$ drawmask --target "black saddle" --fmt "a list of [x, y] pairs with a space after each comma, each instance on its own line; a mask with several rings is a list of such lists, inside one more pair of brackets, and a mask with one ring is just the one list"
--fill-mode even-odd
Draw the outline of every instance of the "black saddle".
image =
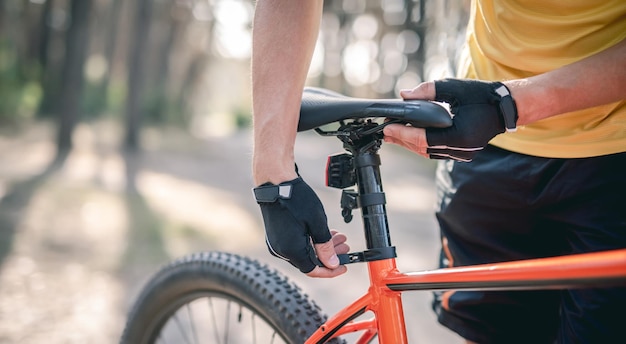
[[448, 111], [440, 105], [428, 101], [416, 100], [386, 99], [365, 99], [348, 97], [326, 89], [306, 87], [303, 93], [298, 131], [304, 131], [344, 120], [371, 118], [385, 118], [397, 120], [402, 123], [407, 123], [415, 127], [428, 128], [426, 127], [444, 128], [452, 125], [452, 119]]

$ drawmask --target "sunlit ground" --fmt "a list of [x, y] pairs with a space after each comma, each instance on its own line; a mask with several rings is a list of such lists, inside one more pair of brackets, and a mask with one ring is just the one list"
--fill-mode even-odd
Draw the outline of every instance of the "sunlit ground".
[[[70, 154], [62, 167], [44, 174], [53, 156], [53, 127], [38, 125], [20, 132], [0, 132], [0, 343], [114, 343], [118, 340], [128, 308], [146, 279], [160, 266], [175, 257], [201, 250], [227, 250], [253, 256], [276, 266], [296, 280], [327, 312], [334, 312], [366, 290], [366, 273], [362, 266], [351, 267], [347, 275], [331, 281], [309, 280], [284, 263], [269, 257], [264, 246], [260, 215], [250, 193], [250, 133], [244, 130], [226, 138], [198, 140], [175, 130], [149, 130], [144, 133], [145, 153], [138, 155], [119, 154], [121, 131], [110, 122], [79, 126], [75, 136], [76, 149]], [[403, 259], [398, 263], [401, 269], [433, 268], [437, 251], [437, 237], [432, 220], [432, 164], [399, 150], [383, 147], [383, 167], [393, 239]], [[333, 139], [304, 134], [298, 138], [298, 154], [301, 173], [318, 192], [326, 207], [331, 227], [340, 229], [348, 234], [353, 249], [363, 249], [363, 242], [358, 215], [349, 226], [342, 222], [338, 205], [339, 191], [322, 187], [326, 155], [340, 151], [341, 145]], [[424, 293], [408, 297], [405, 309], [408, 315], [410, 337], [426, 343], [458, 343], [457, 338], [436, 324], [428, 306], [430, 295]]]

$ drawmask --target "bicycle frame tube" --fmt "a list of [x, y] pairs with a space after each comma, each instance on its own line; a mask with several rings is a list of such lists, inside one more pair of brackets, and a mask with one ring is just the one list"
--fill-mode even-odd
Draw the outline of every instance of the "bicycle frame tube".
[[[377, 151], [380, 145], [374, 137], [372, 143], [366, 143], [362, 149], [357, 148], [353, 151], [356, 170], [356, 178], [360, 196], [362, 200], [371, 195], [380, 197], [370, 205], [367, 201], [362, 201], [361, 209], [366, 241], [367, 250], [392, 248], [380, 172], [380, 157]], [[407, 343], [407, 338], [403, 314], [401, 294], [388, 291], [384, 284], [384, 280], [388, 275], [397, 271], [394, 253], [394, 258], [379, 260], [368, 262], [368, 267], [370, 283], [369, 293], [371, 301], [369, 308], [375, 315], [380, 343]]]
[[[518, 290], [602, 287], [613, 285], [626, 285], [626, 248], [617, 250], [535, 259], [462, 267], [456, 267], [418, 272], [400, 273], [395, 267], [395, 259], [369, 262], [371, 284], [367, 293], [355, 302], [332, 317], [312, 335], [306, 343], [323, 343], [332, 338], [351, 332], [364, 331], [357, 343], [368, 343], [374, 336], [377, 329], [380, 343], [407, 343], [400, 297], [402, 291], [464, 290]], [[374, 312], [374, 318], [361, 321], [353, 321], [368, 310]]]
[[563, 289], [617, 285], [626, 285], [626, 248], [608, 251], [516, 261], [461, 267], [446, 268], [437, 270], [390, 275], [385, 280], [386, 286], [395, 291], [420, 290], [458, 290], [462, 289], [499, 290]]
[[[368, 261], [370, 284], [368, 293], [326, 323], [306, 343], [322, 343], [333, 337], [353, 331], [365, 331], [357, 343], [367, 343], [378, 333], [380, 344], [389, 343], [400, 344], [408, 342], [404, 322], [401, 294], [388, 288], [385, 281], [389, 276], [397, 274], [395, 258]], [[371, 141], [367, 139], [360, 140], [356, 146], [346, 145], [346, 148], [354, 155], [355, 171], [367, 249], [371, 250], [392, 248], [380, 172], [380, 158], [377, 152], [380, 145], [375, 137], [370, 137]], [[376, 315], [373, 320], [349, 323], [367, 311], [371, 311]]]
[[[367, 262], [370, 276], [370, 286], [366, 294], [331, 318], [323, 325], [307, 340], [305, 344], [319, 344], [324, 343], [330, 339], [352, 332], [364, 331], [356, 343], [367, 343], [378, 334], [380, 344], [404, 344], [408, 343], [405, 326], [401, 297], [401, 292], [391, 290], [386, 286], [388, 277], [398, 275], [394, 259]], [[374, 317], [367, 320], [353, 321], [368, 311], [374, 312]]]
[[[322, 343], [348, 333], [363, 331], [356, 344], [367, 343], [378, 334], [380, 344], [408, 344], [401, 298], [402, 291], [429, 290], [458, 290], [462, 289], [499, 290], [560, 289], [614, 285], [626, 285], [626, 248], [619, 250], [555, 257], [461, 267], [457, 267], [417, 272], [402, 273], [397, 270], [395, 257], [379, 257], [374, 260], [367, 260], [370, 282], [369, 290], [364, 295], [332, 317], [310, 336], [305, 344]], [[368, 251], [392, 248], [379, 168], [380, 158], [377, 152], [380, 145], [375, 137], [368, 137], [343, 145], [353, 154], [359, 199]], [[368, 310], [375, 314], [372, 319], [355, 321]]]

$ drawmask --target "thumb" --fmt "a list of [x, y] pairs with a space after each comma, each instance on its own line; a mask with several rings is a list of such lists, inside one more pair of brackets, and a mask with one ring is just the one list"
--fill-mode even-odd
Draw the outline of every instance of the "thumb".
[[332, 239], [324, 243], [314, 244], [316, 253], [319, 259], [327, 268], [334, 269], [339, 266], [339, 260], [335, 251], [334, 245]]
[[429, 82], [425, 82], [420, 84], [412, 89], [404, 89], [400, 91], [401, 97], [406, 100], [434, 100], [436, 94], [435, 89], [435, 85], [433, 81]]

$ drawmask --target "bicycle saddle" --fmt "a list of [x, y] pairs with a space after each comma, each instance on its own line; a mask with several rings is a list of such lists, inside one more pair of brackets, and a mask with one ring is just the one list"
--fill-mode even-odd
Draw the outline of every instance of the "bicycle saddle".
[[446, 109], [439, 105], [428, 101], [416, 100], [386, 99], [365, 99], [348, 97], [326, 89], [308, 87], [304, 89], [300, 112], [298, 131], [304, 131], [316, 128], [323, 125], [349, 119], [376, 118], [384, 118], [395, 119], [413, 126], [422, 128], [431, 127], [442, 128], [452, 126], [451, 116]]

